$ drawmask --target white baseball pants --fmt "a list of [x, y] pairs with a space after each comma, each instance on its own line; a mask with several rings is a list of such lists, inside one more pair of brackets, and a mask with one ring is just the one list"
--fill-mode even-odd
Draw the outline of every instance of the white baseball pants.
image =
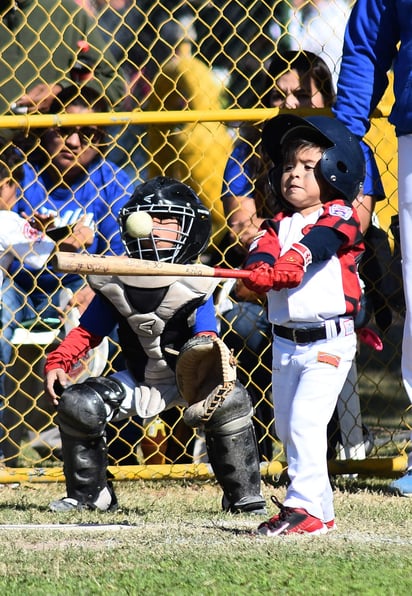
[[333, 495], [329, 480], [327, 464], [327, 425], [333, 413], [340, 392], [344, 384], [356, 352], [356, 335], [353, 329], [345, 336], [345, 329], [335, 338], [302, 345], [275, 336], [273, 344], [273, 391], [276, 431], [285, 448], [288, 466], [288, 474], [290, 481], [284, 505], [290, 507], [306, 509], [313, 516], [328, 521], [334, 518]]

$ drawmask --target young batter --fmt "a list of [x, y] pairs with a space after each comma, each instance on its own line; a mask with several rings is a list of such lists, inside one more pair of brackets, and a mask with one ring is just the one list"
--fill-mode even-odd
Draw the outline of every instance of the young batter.
[[364, 159], [358, 142], [340, 122], [332, 118], [321, 116], [305, 118], [289, 115], [280, 115], [268, 122], [263, 129], [263, 147], [275, 165], [269, 175], [272, 188], [284, 208], [271, 220], [266, 220], [251, 246], [245, 267], [252, 270], [250, 280], [244, 280], [250, 289], [260, 293], [267, 292], [268, 317], [273, 326], [273, 367], [272, 380], [277, 434], [285, 447], [290, 482], [284, 504], [274, 500], [281, 512], [257, 528], [260, 534], [275, 536], [295, 533], [323, 534], [334, 527], [333, 497], [327, 470], [327, 427], [356, 351], [355, 317], [358, 311], [361, 293], [356, 262], [363, 249], [359, 220], [351, 204], [359, 192], [364, 175]]

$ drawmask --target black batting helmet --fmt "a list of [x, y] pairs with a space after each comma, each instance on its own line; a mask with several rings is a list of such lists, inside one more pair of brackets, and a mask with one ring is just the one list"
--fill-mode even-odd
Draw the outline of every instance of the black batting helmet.
[[[118, 220], [122, 239], [128, 257], [184, 264], [196, 259], [201, 252], [207, 247], [211, 231], [211, 218], [209, 210], [203, 205], [194, 191], [188, 186], [172, 178], [160, 176], [139, 185], [135, 190], [131, 198], [120, 211]], [[179, 220], [180, 228], [177, 237], [170, 248], [157, 248], [155, 239], [161, 240], [161, 231], [155, 227], [146, 237], [137, 238], [133, 237], [128, 233], [126, 223], [129, 216], [136, 212], [147, 212], [153, 217], [162, 219], [173, 218]]]
[[333, 117], [323, 116], [312, 116], [304, 118], [294, 115], [282, 114], [268, 121], [263, 128], [262, 137], [263, 148], [273, 162], [275, 166], [269, 175], [272, 187], [278, 192], [282, 167], [282, 148], [285, 142], [296, 139], [302, 139], [312, 141], [325, 149], [318, 165], [318, 173], [341, 197], [351, 202], [355, 199], [362, 187], [365, 174], [365, 162], [363, 152], [356, 136], [351, 133], [343, 123]]

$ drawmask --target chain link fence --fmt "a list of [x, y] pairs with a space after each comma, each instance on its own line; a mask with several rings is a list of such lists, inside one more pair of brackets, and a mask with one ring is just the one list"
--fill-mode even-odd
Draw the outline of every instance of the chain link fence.
[[[155, 175], [170, 175], [190, 185], [212, 212], [213, 230], [210, 246], [202, 260], [221, 266], [234, 266], [230, 255], [241, 247], [239, 238], [228, 241], [228, 227], [221, 198], [224, 169], [235, 143], [242, 138], [244, 122], [258, 126], [279, 111], [264, 104], [270, 60], [286, 51], [302, 49], [323, 56], [336, 82], [343, 29], [351, 7], [343, 0], [333, 0], [314, 5], [292, 1], [156, 2], [80, 2], [45, 0], [27, 1], [1, 9], [3, 18], [0, 27], [0, 135], [21, 147], [26, 162], [35, 164], [37, 176], [47, 176], [55, 155], [40, 153], [44, 135], [57, 127], [106, 128], [109, 142], [96, 148], [98, 156], [112, 163], [112, 177], [117, 178], [117, 167], [130, 178], [131, 187]], [[375, 206], [374, 228], [380, 232], [367, 254], [374, 279], [365, 279], [367, 293], [373, 298], [373, 311], [368, 325], [382, 337], [383, 351], [376, 351], [360, 341], [356, 364], [337, 413], [336, 438], [331, 447], [331, 469], [338, 473], [357, 472], [391, 474], [402, 471], [411, 428], [410, 405], [401, 382], [400, 359], [403, 307], [396, 225], [397, 204], [396, 139], [387, 119], [393, 96], [389, 88], [375, 115], [367, 139], [374, 151], [386, 194]], [[0, 473], [6, 482], [29, 469], [28, 479], [61, 478], [61, 447], [51, 405], [45, 399], [43, 389], [45, 355], [61, 341], [70, 326], [77, 322], [75, 310], [69, 321], [43, 316], [53, 295], [43, 288], [45, 309], [25, 319], [3, 302], [2, 345], [8, 344], [11, 357], [2, 361], [1, 442], [6, 469]], [[110, 463], [117, 478], [184, 476], [210, 475], [201, 429], [194, 431], [183, 424], [182, 409], [176, 407], [147, 422], [137, 418], [109, 426], [108, 439]], [[252, 350], [250, 338], [238, 332], [232, 307], [241, 301], [226, 282], [217, 288], [215, 299], [223, 337], [239, 358], [239, 377], [251, 393], [255, 407], [255, 426], [261, 452], [262, 474], [281, 473], [285, 455], [275, 434], [270, 382], [270, 338], [260, 329], [259, 351]], [[81, 90], [86, 84], [110, 101], [108, 112], [48, 113], [47, 102], [22, 101], [36, 86], [46, 97], [73, 83]], [[107, 374], [121, 367], [121, 356], [115, 337], [84, 358], [75, 380], [90, 374]], [[16, 282], [22, 274], [31, 275], [20, 262], [3, 274], [19, 292], [23, 308], [28, 305], [27, 291]], [[113, 200], [97, 185], [94, 192], [113, 211]], [[265, 303], [258, 299], [252, 306], [263, 318]], [[48, 193], [59, 192], [60, 182], [49, 182]], [[79, 173], [80, 187], [82, 176], [90, 181], [89, 168]], [[390, 275], [392, 281], [390, 293], [382, 289]], [[86, 214], [85, 204], [79, 203], [79, 214]], [[310, 107], [296, 112], [304, 115], [313, 111]], [[322, 38], [316, 33], [323, 18]], [[235, 317], [248, 317], [242, 308]], [[392, 322], [382, 324], [382, 317], [389, 317]], [[29, 282], [35, 288], [36, 276]]]

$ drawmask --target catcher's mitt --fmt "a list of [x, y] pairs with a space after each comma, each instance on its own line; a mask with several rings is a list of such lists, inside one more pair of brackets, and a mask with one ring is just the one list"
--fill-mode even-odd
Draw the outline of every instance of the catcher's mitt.
[[229, 349], [219, 337], [199, 336], [191, 339], [184, 344], [178, 357], [176, 365], [176, 380], [179, 391], [189, 405], [184, 415], [185, 422], [190, 426], [195, 427], [208, 421], [216, 410], [223, 402], [228, 394], [233, 390], [236, 379], [236, 361]]

